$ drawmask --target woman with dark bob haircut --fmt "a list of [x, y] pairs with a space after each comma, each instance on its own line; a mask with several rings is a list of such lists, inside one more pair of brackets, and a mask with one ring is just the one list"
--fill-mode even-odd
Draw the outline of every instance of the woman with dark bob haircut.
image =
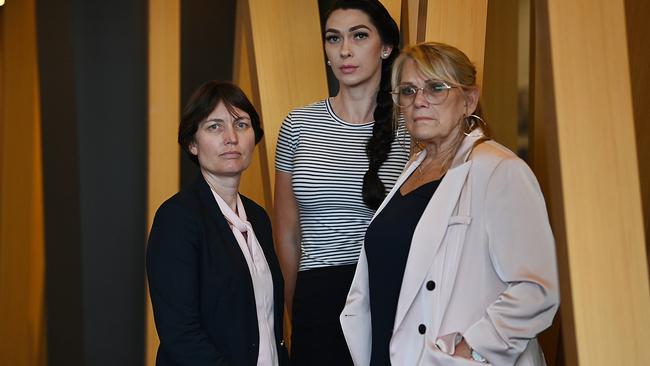
[[147, 272], [156, 326], [160, 340], [156, 364], [161, 365], [285, 365], [288, 358], [282, 337], [283, 281], [278, 261], [274, 252], [270, 220], [264, 209], [237, 192], [242, 173], [250, 164], [254, 148], [263, 135], [258, 114], [246, 96], [237, 86], [227, 83], [211, 81], [201, 86], [192, 96], [184, 109], [179, 128], [178, 141], [182, 148], [199, 167], [201, 173], [195, 182], [163, 203], [156, 213], [147, 248]]

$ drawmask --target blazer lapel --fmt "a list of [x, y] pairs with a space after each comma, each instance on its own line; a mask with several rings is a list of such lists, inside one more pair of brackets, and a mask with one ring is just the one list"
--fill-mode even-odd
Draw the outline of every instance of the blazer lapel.
[[394, 329], [398, 329], [423, 283], [430, 267], [445, 235], [449, 221], [457, 202], [472, 162], [468, 162], [448, 171], [424, 211], [414, 232], [403, 279], [397, 307]]
[[[470, 169], [471, 163], [468, 159], [476, 141], [484, 136], [482, 129], [477, 129], [464, 138], [452, 162], [451, 166], [424, 211], [414, 232], [400, 292], [394, 325], [394, 329], [398, 329], [421, 287], [439, 249], [447, 229], [450, 218], [456, 205]], [[397, 190], [405, 178], [424, 160], [427, 151], [422, 151], [418, 157], [409, 168], [409, 172], [402, 175], [403, 180], [397, 186]]]
[[[225, 242], [223, 246], [227, 251], [229, 253], [235, 257], [233, 259], [237, 261], [240, 268], [245, 268], [248, 274], [248, 265], [244, 256], [225, 217], [221, 211], [215, 199], [211, 188], [202, 176], [200, 176], [197, 183], [200, 201], [205, 209], [210, 221], [214, 224], [222, 238]], [[247, 281], [250, 285], [250, 286], [252, 292], [252, 281], [249, 276]], [[215, 243], [212, 242], [207, 244], [214, 247]]]

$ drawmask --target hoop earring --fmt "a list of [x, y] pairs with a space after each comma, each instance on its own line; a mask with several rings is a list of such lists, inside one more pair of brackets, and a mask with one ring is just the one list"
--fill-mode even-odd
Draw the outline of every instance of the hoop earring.
[[469, 136], [475, 129], [481, 125], [483, 125], [487, 126], [487, 123], [479, 116], [475, 114], [471, 114], [471, 115], [464, 117], [465, 125], [465, 131], [463, 131], [463, 135]]

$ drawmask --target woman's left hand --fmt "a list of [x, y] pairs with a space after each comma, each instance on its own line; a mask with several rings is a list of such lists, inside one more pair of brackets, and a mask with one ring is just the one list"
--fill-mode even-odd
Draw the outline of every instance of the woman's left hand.
[[471, 354], [471, 349], [469, 345], [467, 343], [463, 337], [460, 342], [455, 346], [455, 348], [453, 356], [458, 357], [460, 357], [468, 359], [472, 359]]

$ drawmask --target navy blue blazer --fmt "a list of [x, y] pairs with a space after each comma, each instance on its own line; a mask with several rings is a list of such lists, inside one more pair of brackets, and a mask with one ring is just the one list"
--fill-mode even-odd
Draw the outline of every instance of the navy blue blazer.
[[[156, 326], [160, 341], [156, 362], [156, 366], [187, 365], [252, 365], [256, 365], [259, 347], [259, 334], [253, 286], [248, 267], [242, 252], [206, 181], [200, 176], [192, 185], [173, 196], [161, 205], [155, 216], [147, 247], [147, 273]], [[241, 196], [246, 213], [265, 255], [271, 271], [274, 287], [275, 335], [280, 365], [287, 365], [287, 352], [282, 338], [284, 295], [282, 274], [274, 251], [270, 219], [264, 209], [246, 197]]]

